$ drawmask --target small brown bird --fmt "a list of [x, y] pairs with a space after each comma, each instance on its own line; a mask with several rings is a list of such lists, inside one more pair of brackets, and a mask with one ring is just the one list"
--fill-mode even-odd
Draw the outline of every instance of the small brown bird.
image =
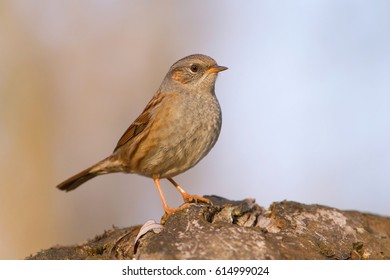
[[166, 178], [177, 188], [186, 203], [199, 201], [209, 202], [206, 198], [188, 194], [174, 181], [173, 177], [191, 168], [207, 155], [216, 142], [220, 132], [222, 120], [221, 110], [214, 89], [218, 72], [226, 70], [227, 67], [219, 66], [214, 59], [205, 55], [195, 54], [186, 57], [178, 61], [170, 68], [161, 85], [142, 113], [130, 126], [119, 140], [112, 155], [70, 178], [57, 186], [60, 190], [71, 191], [87, 181], [99, 175], [117, 172], [134, 173], [152, 178], [158, 190], [165, 211], [168, 215], [181, 208], [171, 208], [167, 205], [160, 186], [160, 179]]

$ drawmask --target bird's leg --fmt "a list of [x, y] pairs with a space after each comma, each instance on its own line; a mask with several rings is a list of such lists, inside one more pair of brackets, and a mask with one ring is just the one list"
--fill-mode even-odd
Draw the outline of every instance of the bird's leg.
[[176, 208], [170, 208], [167, 204], [161, 189], [160, 183], [160, 179], [158, 178], [153, 178], [155, 184], [158, 190], [160, 197], [161, 200], [163, 205], [164, 210], [166, 214], [166, 215], [170, 215], [175, 212], [177, 211], [185, 208], [189, 206], [184, 206], [184, 205], [180, 207]]
[[181, 194], [183, 198], [184, 202], [189, 203], [196, 202], [194, 203], [201, 202], [209, 204], [212, 204], [210, 200], [201, 196], [193, 195], [189, 194], [182, 188], [180, 186], [177, 182], [173, 180], [174, 179], [170, 177], [168, 178], [167, 178], [175, 187]]
[[165, 212], [169, 215], [173, 213], [173, 208], [170, 208], [167, 204], [161, 189], [160, 183], [160, 179], [158, 178], [153, 178], [155, 184], [159, 193], [161, 201], [162, 201], [163, 207]]

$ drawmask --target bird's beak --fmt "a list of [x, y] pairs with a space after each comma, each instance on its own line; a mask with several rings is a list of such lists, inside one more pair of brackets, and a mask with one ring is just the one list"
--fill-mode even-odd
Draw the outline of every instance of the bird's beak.
[[222, 66], [216, 65], [214, 66], [213, 66], [207, 70], [206, 69], [206, 73], [217, 73], [228, 69], [229, 68]]

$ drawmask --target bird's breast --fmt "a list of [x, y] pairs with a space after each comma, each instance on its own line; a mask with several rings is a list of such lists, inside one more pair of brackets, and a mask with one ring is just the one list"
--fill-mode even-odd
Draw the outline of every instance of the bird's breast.
[[198, 96], [195, 98], [185, 99], [166, 99], [163, 103], [148, 134], [148, 141], [143, 142], [154, 143], [146, 149], [137, 173], [148, 176], [157, 175], [161, 177], [172, 177], [189, 169], [202, 159], [211, 149], [217, 140], [220, 132], [222, 120], [220, 106], [215, 96], [208, 96], [206, 97]]

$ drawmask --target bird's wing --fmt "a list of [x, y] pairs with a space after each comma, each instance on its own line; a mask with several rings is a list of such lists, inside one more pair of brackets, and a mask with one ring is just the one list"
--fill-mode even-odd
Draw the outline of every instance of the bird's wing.
[[157, 109], [166, 95], [158, 91], [154, 96], [149, 102], [144, 110], [139, 116], [129, 127], [122, 136], [119, 140], [114, 150], [114, 152], [119, 148], [139, 134], [149, 125], [150, 125], [151, 119]]

